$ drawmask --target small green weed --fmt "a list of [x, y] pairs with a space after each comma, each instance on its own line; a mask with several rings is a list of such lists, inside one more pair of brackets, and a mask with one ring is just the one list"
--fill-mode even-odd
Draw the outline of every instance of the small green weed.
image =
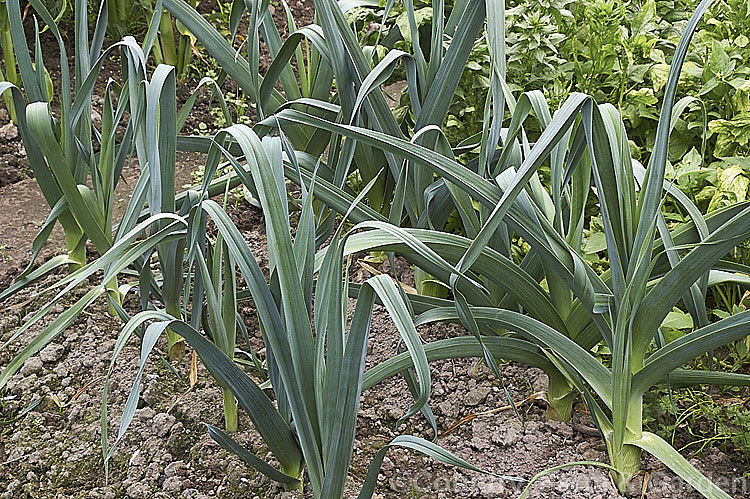
[[9, 262], [13, 260], [12, 255], [11, 257], [7, 250], [7, 245], [0, 245], [0, 261], [7, 262]]
[[749, 398], [729, 397], [714, 399], [702, 386], [694, 389], [673, 390], [671, 398], [666, 390], [654, 391], [644, 408], [644, 424], [681, 451], [688, 451], [692, 454], [700, 454], [704, 449], [716, 446], [724, 452], [744, 459], [746, 463], [750, 463], [750, 417]]

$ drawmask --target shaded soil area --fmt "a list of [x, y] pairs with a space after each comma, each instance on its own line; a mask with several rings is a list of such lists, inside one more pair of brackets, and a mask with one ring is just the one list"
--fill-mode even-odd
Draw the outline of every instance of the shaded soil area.
[[10, 118], [7, 111], [4, 108], [0, 110], [0, 187], [13, 184], [22, 180], [25, 178], [33, 176], [26, 161], [23, 145], [19, 139], [17, 128], [10, 122]]

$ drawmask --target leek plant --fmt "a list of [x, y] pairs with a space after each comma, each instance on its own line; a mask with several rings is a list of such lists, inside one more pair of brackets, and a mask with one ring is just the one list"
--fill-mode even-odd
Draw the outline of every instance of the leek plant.
[[[108, 15], [108, 31], [117, 38], [121, 38], [133, 33], [130, 28], [143, 19], [147, 22], [155, 17], [158, 19], [158, 32], [153, 47], [154, 60], [156, 64], [164, 64], [171, 65], [176, 68], [178, 80], [183, 81], [188, 75], [188, 70], [195, 48], [195, 38], [179, 21], [175, 23], [171, 15], [161, 7], [161, 3], [150, 0], [140, 0], [132, 2], [125, 0], [106, 0]], [[191, 0], [192, 7], [197, 8], [200, 0]]]
[[[219, 234], [215, 245], [206, 244], [207, 259], [197, 258], [196, 263], [200, 270], [205, 290], [209, 321], [203, 321], [204, 328], [219, 350], [225, 354], [229, 360], [234, 360], [235, 349], [237, 340], [237, 301], [234, 258], [230, 255], [228, 246]], [[235, 432], [238, 427], [236, 398], [230, 389], [222, 387], [223, 407], [226, 432]]]
[[128, 27], [132, 24], [131, 20], [132, 11], [127, 0], [107, 0], [108, 20], [108, 27], [110, 31], [115, 33], [118, 38], [126, 36], [128, 33]]
[[[60, 115], [55, 117], [49, 103], [52, 98], [52, 88], [44, 62], [39, 39], [39, 28], [35, 21], [35, 47], [33, 60], [29, 53], [18, 0], [6, 0], [4, 7], [10, 26], [10, 35], [18, 63], [20, 78], [29, 103], [15, 108], [16, 115], [23, 115], [20, 131], [33, 172], [43, 194], [52, 211], [33, 244], [34, 254], [31, 262], [21, 277], [22, 282], [32, 267], [35, 258], [57, 220], [63, 225], [68, 256], [45, 264], [48, 270], [52, 264], [68, 263], [72, 272], [86, 263], [86, 242], [90, 240], [101, 254], [113, 244], [112, 225], [113, 193], [128, 154], [133, 130], [128, 124], [121, 142], [116, 142], [115, 129], [122, 122], [128, 96], [116, 82], [107, 82], [101, 114], [101, 129], [95, 129], [92, 120], [92, 88], [103, 62], [102, 46], [107, 19], [106, 9], [100, 9], [93, 35], [89, 38], [87, 2], [78, 0], [75, 5], [75, 67], [72, 81], [69, 69], [68, 52], [54, 19], [42, 2], [34, 0], [30, 3], [52, 34], [60, 50], [61, 79], [56, 88], [59, 93]], [[109, 285], [112, 299], [119, 300], [117, 282], [115, 278]]]
[[[119, 92], [115, 116], [121, 117], [127, 109], [130, 115], [123, 142], [115, 142], [114, 121], [108, 118], [113, 107], [111, 95], [106, 96], [102, 118], [103, 131], [95, 134], [102, 139], [100, 152], [86, 156], [81, 151], [78, 166], [95, 161], [107, 168], [107, 176], [99, 170], [90, 172], [95, 190], [116, 179], [122, 164], [134, 149], [142, 168], [123, 217], [115, 229], [103, 216], [96, 210], [98, 198], [85, 184], [84, 170], [80, 185], [65, 168], [72, 156], [62, 156], [54, 133], [46, 105], [32, 103], [26, 108], [38, 114], [25, 113], [40, 123], [37, 129], [28, 130], [25, 119], [20, 120], [19, 127], [32, 165], [47, 167], [47, 157], [60, 175], [65, 192], [59, 191], [58, 178], [43, 170], [36, 175], [43, 189], [56, 188], [59, 197], [33, 246], [36, 256], [56, 220], [78, 220], [68, 213], [69, 206], [78, 206], [72, 214], [81, 215], [81, 210], [90, 209], [99, 217], [88, 216], [86, 210], [81, 217], [89, 227], [99, 220], [115, 231], [93, 268], [105, 271], [110, 310], [128, 320], [128, 315], [121, 307], [120, 294], [132, 289], [132, 282], [117, 288], [117, 276], [132, 265], [137, 273], [142, 310], [153, 309], [159, 303], [175, 318], [185, 317], [191, 294], [184, 295], [183, 267], [186, 259], [185, 241], [170, 234], [179, 230], [176, 212], [186, 214], [194, 200], [192, 193], [176, 195], [174, 183], [176, 147], [176, 137], [196, 99], [194, 93], [177, 113], [174, 68], [159, 66], [149, 80], [146, 70], [148, 57], [159, 21], [155, 18], [142, 47], [131, 36], [112, 46], [95, 59], [72, 105], [63, 98], [63, 109], [71, 109], [70, 114], [83, 120], [86, 106], [90, 105], [93, 86], [104, 59], [113, 50], [120, 49], [128, 78], [121, 87], [109, 81], [109, 88]], [[61, 264], [72, 262], [76, 264], [69, 277], [58, 282], [47, 291], [61, 290], [0, 348], [6, 348], [26, 330], [47, 314], [53, 303], [57, 303], [94, 271], [68, 255], [53, 258], [32, 271], [32, 263], [0, 296], [3, 300]], [[72, 323], [81, 311], [92, 304], [105, 290], [98, 288], [87, 293], [31, 341], [0, 373], [0, 387], [32, 356]], [[170, 359], [181, 358], [185, 342], [175, 333], [168, 331]], [[10, 93], [18, 110], [25, 106], [21, 91], [6, 82], [0, 89]], [[50, 153], [38, 146], [33, 131], [46, 140]], [[149, 227], [151, 245], [137, 241]], [[101, 189], [98, 193], [111, 204], [111, 190]], [[151, 266], [151, 253], [156, 248], [158, 266]], [[84, 199], [80, 204], [77, 197], [67, 198], [69, 191]], [[211, 84], [211, 80], [202, 80], [199, 86]], [[18, 6], [17, 0], [8, 0], [10, 5]], [[78, 11], [85, 12], [79, 0]], [[132, 250], [135, 244], [141, 252]], [[199, 304], [192, 309], [200, 310]]]
[[[142, 337], [141, 366], [126, 404], [115, 444], [108, 446], [106, 398], [104, 391], [102, 444], [106, 464], [137, 410], [138, 388], [147, 357], [163, 332], [174, 334], [191, 342], [223, 389], [226, 429], [231, 431], [236, 423], [236, 404], [246, 410], [282, 467], [279, 471], [241, 447], [219, 428], [208, 427], [213, 438], [267, 475], [291, 488], [301, 488], [305, 467], [315, 497], [341, 497], [352, 454], [358, 404], [361, 392], [368, 331], [376, 295], [392, 314], [408, 350], [417, 378], [410, 378], [416, 400], [404, 418], [423, 408], [430, 391], [430, 371], [410, 314], [396, 286], [385, 275], [371, 280], [362, 288], [351, 326], [347, 332], [347, 283], [344, 277], [342, 227], [336, 232], [335, 247], [314, 281], [315, 232], [312, 196], [317, 184], [311, 184], [303, 199], [303, 213], [293, 241], [290, 236], [284, 172], [298, 164], [290, 148], [283, 152], [281, 138], [259, 138], [248, 127], [234, 126], [214, 138], [202, 192], [174, 196], [173, 169], [177, 130], [185, 115], [174, 110], [175, 69], [160, 65], [149, 80], [145, 75], [145, 50], [126, 39], [133, 50], [124, 54], [124, 67], [142, 77], [126, 81], [135, 151], [144, 167], [114, 244], [99, 257], [49, 287], [56, 294], [9, 339], [5, 347], [38, 322], [72, 290], [100, 271], [105, 284], [132, 266], [137, 270], [142, 312], [132, 318], [115, 302], [117, 313], [129, 321], [116, 344], [112, 364], [134, 331]], [[222, 154], [227, 154], [238, 178], [246, 185], [256, 188], [265, 211], [269, 240], [270, 282], [266, 281], [252, 253], [225, 212], [209, 198], [218, 183], [211, 182]], [[267, 349], [266, 367], [278, 407], [230, 360], [235, 350], [237, 319], [235, 298], [243, 294], [254, 299]], [[78, 314], [106, 292], [106, 286], [97, 286], [84, 294], [29, 343], [0, 373], [0, 387], [31, 357], [73, 322]], [[476, 469], [430, 442], [411, 436], [400, 436], [390, 443], [415, 449], [449, 463]], [[362, 497], [368, 497], [374, 489], [387, 446], [377, 454], [363, 486]], [[209, 241], [205, 229], [209, 217], [218, 230], [217, 240]], [[238, 267], [249, 290], [237, 289], [234, 268]], [[238, 148], [248, 164], [244, 167], [228, 153]], [[371, 212], [357, 205], [361, 198], [352, 200], [352, 213]], [[150, 256], [156, 248], [160, 266], [152, 268]], [[160, 320], [144, 329], [140, 326], [150, 318]], [[202, 325], [212, 341], [197, 333]], [[147, 201], [150, 211], [140, 214]]]
[[[415, 322], [458, 321], [474, 334], [463, 338], [439, 341], [424, 348], [429, 359], [476, 353], [477, 343], [488, 362], [490, 345], [497, 345], [500, 357], [522, 361], [562, 375], [583, 396], [606, 443], [616, 484], [622, 492], [630, 479], [639, 469], [642, 450], [649, 452], [707, 497], [729, 497], [658, 436], [642, 430], [643, 394], [655, 384], [687, 385], [712, 383], [748, 386], [750, 375], [690, 370], [682, 367], [700, 355], [745, 336], [750, 315], [741, 313], [709, 325], [705, 310], [706, 287], [723, 281], [746, 281], [746, 268], [721, 259], [750, 235], [749, 207], [746, 202], [704, 217], [677, 190], [664, 182], [669, 133], [681, 106], [674, 102], [679, 75], [693, 31], [711, 0], [702, 1], [687, 26], [672, 63], [651, 161], [646, 170], [631, 158], [622, 120], [613, 106], [596, 104], [588, 95], [572, 94], [550, 121], [531, 96], [509, 104], [514, 109], [510, 127], [495, 137], [505, 139], [497, 155], [487, 144], [498, 119], [486, 124], [479, 164], [473, 169], [427, 148], [373, 130], [324, 120], [296, 110], [283, 110], [261, 124], [260, 130], [277, 126], [316, 126], [367, 144], [425, 168], [463, 192], [487, 212], [471, 239], [424, 229], [401, 229], [361, 215], [359, 227], [368, 230], [348, 238], [346, 253], [370, 250], [398, 251], [451, 286], [453, 302], [418, 296], [410, 298], [415, 311], [422, 312]], [[585, 200], [594, 185], [606, 237], [609, 269], [599, 272], [586, 263], [581, 252], [580, 225], [586, 223]], [[659, 329], [667, 314], [679, 301], [695, 317], [696, 331], [666, 344]], [[669, 229], [660, 210], [665, 195], [673, 196], [692, 217], [687, 225]], [[493, 247], [492, 240], [499, 235], [501, 244], [515, 234], [532, 247], [520, 265]], [[531, 107], [546, 126], [536, 142], [530, 143], [517, 126]], [[547, 160], [552, 168], [552, 196], [540, 191], [535, 174]], [[372, 371], [379, 377], [403, 369], [403, 359], [395, 357]], [[611, 364], [605, 366], [590, 350], [601, 342], [612, 352]], [[343, 203], [344, 193], [320, 189], [315, 192], [332, 206]], [[523, 138], [517, 151], [514, 137]], [[493, 295], [490, 284], [503, 293]], [[486, 333], [506, 332], [494, 338]], [[461, 210], [454, 198], [452, 209]]]
[[[52, 95], [44, 77], [45, 73], [37, 26], [34, 63], [29, 55], [18, 0], [6, 0], [21, 75], [29, 104], [20, 103], [24, 118], [20, 130], [35, 177], [52, 211], [34, 242], [32, 261], [11, 287], [0, 293], [0, 299], [7, 297], [59, 265], [68, 263], [71, 271], [79, 270], [86, 262], [86, 242], [91, 241], [100, 254], [104, 254], [143, 217], [142, 211], [147, 203], [150, 216], [175, 212], [177, 208], [174, 183], [174, 168], [176, 153], [176, 137], [195, 101], [195, 93], [178, 114], [176, 109], [175, 74], [167, 65], [155, 69], [151, 82], [147, 77], [147, 58], [154, 45], [160, 20], [159, 16], [153, 16], [142, 47], [130, 36], [102, 51], [108, 17], [107, 2], [102, 2], [91, 42], [89, 38], [86, 0], [77, 0], [75, 4], [75, 76], [73, 85], [68, 69], [67, 49], [53, 19], [42, 3], [36, 0], [30, 2], [59, 44], [61, 62], [60, 117], [55, 117], [48, 103]], [[168, 312], [177, 318], [181, 317], [182, 271], [172, 273], [171, 269], [181, 269], [184, 261], [184, 244], [174, 242], [157, 247], [161, 273], [142, 285], [142, 300], [145, 308], [151, 291], [164, 303]], [[119, 50], [123, 60], [124, 82], [108, 81], [104, 91], [100, 130], [94, 127], [91, 116], [93, 88], [105, 59], [115, 50]], [[142, 170], [124, 215], [117, 227], [113, 226], [114, 191], [125, 163], [135, 150]], [[54, 224], [59, 221], [63, 225], [68, 254], [55, 258], [32, 271], [35, 258], [49, 235]], [[107, 286], [111, 314], [115, 314], [123, 298], [115, 275]], [[169, 359], [180, 358], [185, 342], [169, 331]], [[125, 128], [121, 138], [116, 130], [121, 123]], [[203, 79], [198, 87], [212, 82]]]
[[[373, 1], [336, 2], [331, 0], [315, 0], [316, 23], [298, 30], [289, 15], [290, 35], [282, 44], [268, 9], [269, 1], [250, 2], [234, 0], [230, 31], [235, 34], [240, 15], [247, 6], [249, 17], [247, 60], [238, 60], [234, 49], [219, 33], [183, 0], [165, 0], [165, 7], [189, 28], [256, 106], [258, 118], [262, 119], [276, 111], [291, 106], [314, 115], [375, 130], [453, 155], [440, 128], [448, 114], [451, 102], [475, 41], [481, 32], [485, 17], [485, 2], [458, 1], [448, 5], [442, 0], [433, 1], [433, 19], [429, 42], [421, 39], [413, 2], [406, 0], [405, 7], [408, 28], [393, 29], [373, 46], [362, 47], [345, 18], [346, 10], [361, 5], [373, 7]], [[348, 176], [356, 171], [364, 183], [379, 178], [367, 196], [368, 204], [397, 224], [402, 224], [402, 206], [408, 218], [403, 222], [416, 227], [442, 226], [446, 221], [430, 216], [428, 209], [449, 189], [465, 213], [473, 212], [467, 197], [449, 185], [434, 185], [431, 171], [359, 141], [345, 140], [341, 135], [298, 123], [286, 131], [295, 149], [317, 156], [327, 149], [329, 158], [320, 173], [340, 189], [345, 189]], [[391, 77], [400, 63], [404, 65], [408, 84], [409, 116], [400, 124], [389, 109], [380, 85]], [[441, 287], [434, 288], [432, 276], [418, 267], [415, 273], [417, 290], [442, 295]], [[258, 74], [259, 38], [265, 42], [274, 60], [263, 78]], [[332, 232], [335, 217], [328, 211], [318, 229], [318, 241], [325, 240]], [[399, 38], [411, 40], [412, 53], [391, 49]], [[490, 2], [489, 16], [503, 16], [502, 2]], [[300, 72], [297, 80], [289, 64], [293, 57]], [[472, 150], [478, 144], [476, 140], [461, 146], [460, 151]], [[388, 1], [384, 10], [384, 22], [394, 2]], [[380, 60], [377, 55], [383, 46], [390, 50]], [[284, 96], [274, 89], [277, 82], [281, 83]], [[493, 110], [502, 116], [502, 101]], [[330, 89], [334, 80], [336, 93], [332, 96]]]
[[[164, 6], [190, 30], [255, 105], [258, 118], [263, 119], [281, 109], [292, 106], [314, 115], [342, 123], [350, 123], [436, 148], [442, 137], [440, 133], [427, 132], [442, 125], [473, 44], [483, 25], [485, 13], [484, 2], [457, 2], [449, 9], [442, 0], [434, 1], [432, 34], [429, 43], [420, 41], [412, 2], [406, 1], [411, 37], [414, 54], [392, 49], [381, 61], [377, 59], [377, 47], [362, 47], [345, 16], [346, 10], [360, 5], [373, 5], [372, 1], [337, 2], [330, 0], [315, 0], [316, 23], [297, 29], [290, 16], [290, 35], [283, 43], [268, 11], [269, 1], [234, 1], [230, 28], [234, 35], [244, 8], [248, 8], [247, 60], [238, 59], [237, 52], [227, 40], [183, 0], [165, 0]], [[298, 123], [286, 131], [294, 149], [317, 157], [328, 148], [328, 159], [320, 174], [343, 190], [348, 176], [356, 170], [365, 184], [374, 178], [379, 178], [367, 197], [368, 204], [385, 215], [391, 212], [395, 222], [400, 224], [401, 210], [393, 210], [393, 194], [403, 189], [403, 200], [396, 200], [395, 206], [404, 206], [411, 225], [427, 226], [424, 207], [429, 200], [424, 190], [432, 183], [432, 174], [416, 165], [404, 164], [392, 155], [362, 142], [345, 140], [342, 136]], [[400, 124], [393, 115], [379, 86], [389, 78], [400, 63], [406, 65], [412, 124]], [[259, 73], [259, 38], [267, 45], [273, 61], [263, 78]], [[319, 240], [325, 240], [332, 231], [334, 216], [319, 227]], [[289, 64], [293, 58], [300, 70], [298, 80]], [[383, 37], [383, 42], [392, 47], [395, 37]], [[283, 95], [275, 89], [277, 82], [281, 84]], [[422, 45], [429, 46], [429, 53], [422, 53]], [[444, 42], [449, 36], [452, 42], [446, 47]], [[334, 81], [336, 94], [330, 93]], [[404, 185], [397, 190], [399, 179]], [[387, 2], [387, 11], [393, 3]]]
[[[199, 200], [191, 209], [186, 233], [188, 252], [195, 257], [205, 290], [208, 321], [204, 321], [210, 340], [186, 322], [172, 318], [162, 310], [140, 312], [126, 326], [117, 342], [116, 353], [139, 326], [153, 320], [144, 333], [140, 369], [122, 417], [116, 443], [106, 451], [106, 424], [102, 430], [107, 460], [134, 417], [145, 360], [164, 329], [170, 328], [180, 334], [194, 347], [224, 392], [226, 430], [236, 430], [235, 399], [249, 416], [281, 467], [276, 469], [240, 445], [221, 429], [208, 425], [209, 433], [218, 443], [273, 480], [283, 483], [287, 489], [301, 489], [306, 468], [314, 497], [342, 497], [354, 446], [356, 419], [362, 387], [368, 335], [376, 296], [389, 312], [399, 332], [410, 360], [404, 369], [414, 368], [418, 379], [413, 383], [415, 401], [401, 420], [421, 411], [430, 393], [430, 374], [426, 357], [408, 309], [396, 285], [386, 276], [376, 276], [362, 284], [349, 329], [347, 325], [348, 297], [343, 252], [346, 236], [342, 236], [343, 223], [337, 230], [315, 277], [315, 218], [312, 201], [315, 184], [302, 185], [302, 209], [294, 239], [291, 239], [283, 161], [298, 164], [290, 148], [286, 157], [281, 138], [266, 136], [261, 140], [248, 126], [235, 125], [219, 133], [209, 154], [206, 178], [210, 178], [216, 169], [220, 151], [230, 138], [238, 145], [247, 164], [242, 165], [231, 156], [227, 156], [244, 184], [256, 187], [265, 216], [270, 277], [267, 281], [248, 245], [225, 211], [207, 196], [206, 182]], [[278, 406], [275, 406], [261, 388], [232, 361], [236, 338], [236, 298], [244, 291], [237, 288], [234, 266], [238, 268], [256, 308], [266, 352], [265, 363]], [[411, 436], [400, 436], [389, 444], [406, 446], [455, 465], [476, 469], [430, 442]], [[374, 461], [359, 497], [370, 497], [377, 482], [377, 473], [385, 453], [385, 448]], [[217, 229], [216, 241], [207, 241], [206, 223], [209, 218]]]
[[[188, 74], [188, 70], [195, 48], [195, 38], [185, 26], [179, 21], [175, 21], [168, 11], [159, 6], [157, 11], [149, 0], [150, 16], [159, 16], [159, 28], [157, 38], [154, 43], [154, 57], [157, 64], [163, 64], [175, 66], [178, 80], [184, 80]], [[191, 0], [190, 5], [193, 9], [197, 9], [200, 0]], [[177, 43], [174, 42], [177, 37]]]
[[[13, 43], [10, 28], [10, 24], [4, 0], [0, 4], [0, 49], [2, 52], [2, 69], [0, 69], [0, 81], [8, 82], [16, 86], [20, 86], [20, 80], [17, 69], [15, 56], [13, 50]], [[4, 97], [6, 108], [12, 121], [18, 125], [16, 113], [12, 98], [9, 94], [5, 94]]]
[[[532, 106], [547, 125], [549, 112], [537, 92], [524, 98], [517, 106], [503, 84], [503, 2], [457, 2], [448, 10], [441, 0], [433, 3], [433, 25], [428, 54], [423, 53], [412, 2], [406, 2], [409, 33], [401, 33], [412, 40], [413, 54], [393, 49], [380, 60], [374, 60], [374, 51], [363, 50], [345, 20], [344, 12], [335, 1], [321, 0], [316, 1], [316, 24], [297, 30], [281, 45], [263, 1], [251, 4], [249, 61], [238, 61], [232, 47], [204, 20], [182, 0], [167, 0], [164, 5], [193, 32], [222, 66], [257, 104], [259, 119], [274, 111], [261, 125], [276, 126], [275, 120], [294, 108], [321, 119], [305, 123], [298, 120], [284, 128], [295, 150], [316, 156], [328, 146], [328, 162], [319, 167], [317, 180], [329, 182], [333, 189], [344, 192], [346, 178], [355, 167], [366, 184], [378, 171], [385, 170], [366, 197], [368, 204], [386, 216], [391, 223], [423, 228], [444, 226], [452, 210], [457, 209], [469, 237], [475, 237], [492, 210], [483, 207], [476, 213], [469, 195], [446, 176], [435, 181], [432, 170], [377, 145], [319, 124], [322, 120], [353, 125], [434, 149], [452, 161], [457, 154], [480, 147], [481, 155], [466, 168], [490, 179], [522, 155], [516, 136], [523, 135], [522, 125]], [[453, 150], [440, 130], [465, 64], [487, 13], [487, 38], [496, 59], [490, 94], [485, 112], [489, 126], [484, 133]], [[400, 126], [388, 109], [379, 86], [391, 76], [400, 63], [405, 66], [411, 110], [409, 123]], [[562, 373], [553, 368], [549, 371], [551, 416], [567, 420], [572, 407], [571, 384]], [[310, 70], [302, 70], [299, 84], [287, 64], [297, 51], [297, 64], [306, 61], [298, 53], [304, 37], [323, 55], [313, 86], [309, 80]], [[493, 282], [484, 282], [491, 296], [476, 295], [474, 305], [494, 305], [509, 300], [507, 287]], [[261, 35], [275, 58], [263, 79], [257, 73], [256, 42]], [[498, 254], [510, 257], [510, 234], [505, 230], [486, 241]], [[502, 132], [514, 146], [506, 148], [501, 161], [492, 168], [487, 167]], [[415, 273], [418, 291], [424, 292], [434, 280], [431, 273], [419, 264]], [[330, 234], [334, 216], [328, 216], [318, 227], [317, 241], [325, 240]], [[515, 116], [509, 129], [500, 129], [506, 99]], [[558, 325], [567, 320], [572, 303], [565, 309], [555, 310], [554, 319]], [[328, 102], [332, 77], [336, 82], [338, 106]], [[277, 79], [281, 82], [288, 102], [273, 89]], [[573, 302], [563, 291], [552, 294], [559, 301]], [[531, 271], [530, 280], [542, 281], [541, 272]], [[584, 198], [572, 208], [579, 211], [586, 207]], [[580, 224], [571, 229], [571, 234], [580, 234], [584, 226]], [[557, 164], [564, 158], [564, 148], [558, 147]], [[534, 175], [535, 188], [542, 193], [541, 181]], [[451, 44], [446, 48], [442, 40], [450, 36]], [[326, 205], [336, 202], [319, 195]], [[392, 37], [385, 37], [384, 44], [393, 45]], [[264, 20], [256, 29], [252, 28], [259, 19]], [[393, 2], [387, 2], [385, 17]], [[567, 230], [557, 224], [559, 232]]]

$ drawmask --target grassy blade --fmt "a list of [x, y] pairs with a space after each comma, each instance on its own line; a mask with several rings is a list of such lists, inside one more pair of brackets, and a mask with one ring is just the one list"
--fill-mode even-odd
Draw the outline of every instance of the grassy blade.
[[641, 438], [628, 443], [637, 446], [645, 450], [653, 455], [678, 475], [685, 480], [699, 492], [709, 499], [728, 499], [732, 496], [730, 496], [698, 471], [668, 443], [653, 433], [648, 432], [644, 432]]

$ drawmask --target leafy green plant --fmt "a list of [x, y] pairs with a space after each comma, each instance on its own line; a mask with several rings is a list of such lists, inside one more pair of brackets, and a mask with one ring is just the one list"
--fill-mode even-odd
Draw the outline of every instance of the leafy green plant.
[[[13, 43], [10, 30], [10, 24], [4, 0], [0, 4], [0, 49], [2, 52], [2, 69], [0, 69], [0, 81], [6, 81], [16, 86], [20, 86], [21, 81], [18, 74], [15, 56], [13, 50]], [[12, 97], [5, 93], [4, 97], [6, 108], [12, 121], [18, 123]]]
[[[561, 26], [574, 16], [567, 8], [568, 0], [557, 0], [559, 1], [518, 2], [506, 11], [506, 19], [509, 25], [506, 42], [508, 46], [507, 51], [507, 71], [514, 76], [509, 80], [516, 89], [542, 88], [557, 79], [560, 73], [565, 71], [569, 63], [562, 57], [561, 48], [566, 39], [566, 35], [560, 31]], [[600, 74], [597, 70], [589, 74]], [[579, 89], [585, 92], [584, 88]]]
[[706, 447], [716, 444], [726, 452], [731, 453], [735, 451], [738, 456], [747, 457], [750, 444], [748, 429], [750, 421], [750, 412], [740, 404], [738, 399], [731, 398], [722, 404], [718, 403], [701, 389], [687, 389], [668, 393], [654, 392], [654, 397], [644, 409], [644, 423], [663, 438], [674, 444], [678, 435], [683, 449], [696, 454], [701, 453]]
[[[229, 91], [224, 97], [227, 106], [232, 114], [232, 120], [228, 121], [226, 115], [221, 108], [214, 107], [210, 110], [210, 114], [215, 117], [215, 125], [220, 128], [224, 128], [229, 126], [234, 123], [250, 125], [252, 120], [252, 110], [247, 100], [243, 98], [241, 89], [238, 94]], [[209, 73], [209, 77], [213, 76]]]
[[[714, 272], [725, 267], [720, 259], [750, 234], [745, 203], [705, 218], [684, 195], [664, 182], [670, 124], [679, 107], [675, 107], [675, 92], [691, 36], [710, 2], [702, 2], [685, 30], [670, 69], [653, 154], [647, 171], [631, 158], [625, 129], [614, 107], [596, 105], [590, 97], [574, 93], [550, 120], [536, 143], [521, 150], [520, 162], [514, 170], [502, 168], [512, 153], [518, 125], [534, 105], [532, 97], [518, 101], [498, 164], [489, 181], [447, 157], [414, 144], [372, 130], [326, 121], [294, 110], [283, 110], [261, 124], [266, 127], [303, 124], [323, 128], [378, 148], [414, 163], [459, 187], [487, 210], [473, 239], [454, 239], [446, 234], [416, 229], [401, 230], [363, 221], [362, 226], [374, 229], [349, 239], [346, 251], [397, 250], [451, 286], [454, 304], [418, 297], [411, 298], [416, 311], [423, 311], [416, 323], [450, 320], [462, 323], [481, 346], [489, 365], [494, 364], [483, 329], [510, 332], [510, 336], [498, 336], [504, 357], [518, 359], [561, 374], [582, 393], [607, 444], [616, 483], [622, 491], [639, 466], [642, 449], [649, 451], [708, 497], [727, 497], [658, 436], [642, 430], [643, 394], [656, 383], [691, 384], [701, 383], [748, 384], [748, 375], [680, 370], [682, 365], [705, 352], [745, 336], [748, 317], [744, 312], [708, 325], [705, 303], [706, 280], [710, 275], [712, 283], [739, 278]], [[583, 223], [580, 207], [591, 178], [595, 183], [610, 266], [599, 274], [581, 258], [579, 229], [567, 229]], [[680, 298], [695, 320], [696, 330], [665, 345], [659, 328]], [[532, 248], [520, 266], [495, 254], [487, 246], [501, 230], [521, 236]], [[690, 224], [669, 230], [660, 211], [664, 191], [675, 199], [690, 213]], [[537, 169], [548, 159], [552, 166], [552, 195], [548, 203], [535, 185]], [[611, 353], [611, 366], [602, 365], [588, 350], [602, 340]], [[447, 355], [442, 344], [425, 347], [429, 359]], [[499, 287], [506, 304], [486, 292], [490, 284]], [[544, 278], [550, 289], [540, 294], [534, 274]], [[316, 191], [329, 205], [340, 194]], [[544, 115], [542, 108], [534, 107], [537, 117]]]
[[[102, 254], [111, 247], [113, 241], [112, 230], [113, 193], [123, 167], [133, 131], [127, 124], [122, 142], [116, 144], [115, 131], [126, 109], [127, 97], [116, 83], [110, 82], [106, 88], [101, 116], [101, 131], [93, 128], [91, 91], [106, 53], [100, 56], [106, 23], [106, 11], [102, 9], [91, 40], [88, 33], [87, 2], [76, 2], [74, 15], [76, 31], [74, 51], [76, 64], [73, 84], [69, 72], [68, 52], [53, 17], [41, 2], [34, 1], [30, 3], [57, 41], [60, 52], [61, 79], [57, 88], [60, 95], [60, 115], [55, 117], [49, 103], [52, 98], [52, 90], [40, 46], [38, 25], [35, 34], [36, 45], [33, 63], [29, 53], [18, 0], [8, 0], [5, 6], [20, 74], [29, 103], [16, 101], [15, 108], [21, 134], [34, 175], [52, 211], [34, 243], [34, 258], [15, 284], [1, 295], [6, 296], [34, 278], [30, 272], [35, 258], [57, 220], [63, 225], [68, 255], [47, 263], [43, 268], [47, 270], [62, 263], [68, 263], [73, 271], [86, 262], [86, 243], [89, 239]], [[113, 299], [120, 299], [115, 279], [109, 286]], [[124, 42], [121, 47], [126, 51], [134, 47]], [[92, 184], [91, 189], [85, 184], [89, 178]], [[41, 275], [38, 269], [33, 275]]]
[[[224, 391], [225, 416], [229, 397], [236, 397], [281, 465], [278, 471], [243, 447], [218, 428], [208, 425], [209, 434], [222, 446], [288, 489], [302, 489], [302, 470], [307, 469], [314, 497], [342, 497], [354, 444], [356, 417], [361, 393], [369, 327], [376, 297], [384, 304], [396, 324], [418, 378], [413, 383], [415, 401], [402, 420], [418, 412], [424, 405], [430, 392], [430, 375], [424, 351], [408, 310], [395, 284], [386, 276], [373, 277], [361, 285], [351, 324], [347, 331], [347, 280], [343, 278], [343, 224], [338, 228], [322, 263], [316, 267], [312, 194], [303, 184], [302, 211], [293, 241], [291, 237], [283, 171], [282, 139], [266, 136], [262, 140], [246, 126], [236, 125], [217, 134], [214, 144], [222, 144], [230, 137], [238, 144], [247, 163], [242, 166], [229, 155], [229, 159], [243, 183], [255, 185], [264, 211], [267, 232], [270, 279], [266, 279], [238, 229], [219, 205], [203, 196], [192, 208], [186, 233], [188, 251], [196, 257], [206, 295], [209, 340], [184, 321], [176, 320], [160, 310], [141, 312], [130, 320], [117, 342], [121, 347], [144, 321], [159, 320], [144, 332], [140, 371], [123, 414], [116, 443], [106, 452], [106, 426], [102, 429], [107, 459], [134, 416], [145, 359], [166, 327], [182, 335], [198, 352], [207, 367]], [[259, 386], [231, 361], [235, 350], [236, 298], [243, 292], [236, 290], [235, 265], [240, 272], [257, 309], [261, 333], [266, 347], [268, 376], [279, 407], [275, 407]], [[413, 448], [443, 461], [476, 470], [472, 466], [419, 437], [400, 436], [389, 444]], [[384, 448], [371, 466], [360, 497], [370, 497], [377, 482], [377, 473], [385, 453]], [[204, 247], [206, 217], [210, 219], [218, 230], [215, 242]], [[221, 145], [210, 151], [206, 171], [217, 169]], [[287, 161], [296, 165], [295, 156], [287, 156]]]

